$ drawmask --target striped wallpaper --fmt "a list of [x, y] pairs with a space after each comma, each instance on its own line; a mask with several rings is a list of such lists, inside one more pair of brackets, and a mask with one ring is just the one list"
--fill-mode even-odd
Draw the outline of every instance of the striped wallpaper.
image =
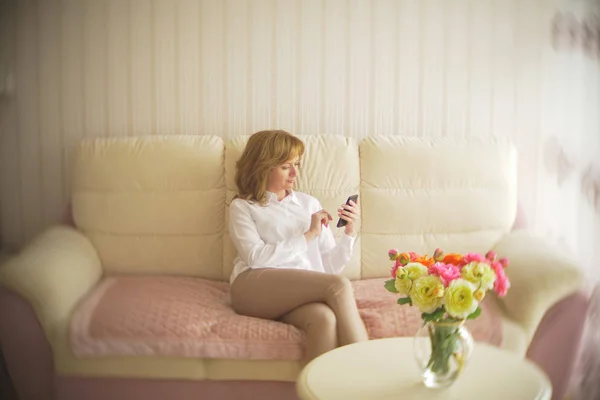
[[[533, 166], [539, 164], [535, 150], [541, 136], [540, 117], [541, 58], [549, 43], [552, 2], [543, 0], [76, 0], [8, 0], [0, 3], [0, 66], [15, 75], [15, 92], [0, 96], [0, 218], [2, 239], [7, 247], [18, 248], [46, 226], [62, 219], [68, 201], [70, 157], [74, 145], [83, 137], [161, 134], [212, 134], [228, 137], [276, 127], [300, 134], [327, 133], [361, 138], [367, 135], [388, 134], [439, 136], [506, 135], [514, 138], [521, 150], [530, 151]], [[524, 203], [531, 208], [536, 196], [531, 190], [522, 193]], [[537, 172], [534, 168], [523, 184], [530, 186]]]

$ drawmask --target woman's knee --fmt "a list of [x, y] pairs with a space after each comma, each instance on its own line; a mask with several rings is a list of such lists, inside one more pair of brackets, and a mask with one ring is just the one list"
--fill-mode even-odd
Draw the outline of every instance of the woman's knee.
[[308, 325], [312, 325], [320, 330], [333, 327], [334, 329], [337, 324], [337, 319], [335, 314], [331, 308], [327, 305], [323, 303], [314, 303], [311, 308], [311, 312], [310, 319]]
[[336, 275], [332, 274], [330, 277], [330, 282], [327, 288], [326, 297], [332, 296], [337, 297], [343, 295], [353, 294], [353, 288], [351, 283], [349, 279], [345, 277], [340, 275]]

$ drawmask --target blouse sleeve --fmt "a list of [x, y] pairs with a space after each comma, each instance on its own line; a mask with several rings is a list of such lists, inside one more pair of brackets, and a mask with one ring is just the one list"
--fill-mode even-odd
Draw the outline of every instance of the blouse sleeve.
[[239, 256], [246, 265], [253, 267], [271, 267], [290, 262], [297, 259], [298, 255], [307, 251], [307, 245], [306, 238], [301, 234], [273, 244], [268, 244], [264, 242], [258, 233], [255, 222], [252, 217], [249, 205], [243, 200], [235, 199], [230, 206], [230, 211], [229, 230], [230, 236]]
[[343, 271], [344, 267], [349, 261], [352, 255], [355, 241], [355, 237], [349, 236], [344, 233], [337, 242], [337, 244], [330, 227], [323, 227], [321, 235], [319, 237], [319, 246], [325, 271], [329, 273], [339, 274]]

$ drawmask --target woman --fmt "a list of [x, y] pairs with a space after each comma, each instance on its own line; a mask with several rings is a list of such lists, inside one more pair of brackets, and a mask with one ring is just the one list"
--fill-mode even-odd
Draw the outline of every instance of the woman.
[[367, 332], [358, 312], [350, 281], [339, 274], [352, 255], [355, 232], [355, 221], [359, 215], [357, 204], [353, 202], [338, 209], [338, 217], [348, 222], [338, 245], [329, 227], [332, 216], [320, 206], [320, 202], [310, 195], [292, 190], [298, 178], [300, 160], [305, 150], [301, 140], [284, 131], [260, 131], [251, 136], [236, 166], [235, 181], [239, 192], [230, 205], [229, 232], [238, 253], [230, 280], [232, 306], [237, 313], [248, 316], [282, 321], [293, 325], [306, 332], [307, 344], [304, 360], [305, 364], [317, 356], [342, 345], [368, 340]]

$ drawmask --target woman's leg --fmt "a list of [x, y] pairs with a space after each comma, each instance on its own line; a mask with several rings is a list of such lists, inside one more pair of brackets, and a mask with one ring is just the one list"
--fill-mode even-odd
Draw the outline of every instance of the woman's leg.
[[248, 270], [239, 275], [233, 283], [231, 289], [232, 306], [236, 312], [244, 315], [268, 319], [278, 319], [293, 310], [308, 303], [321, 302], [327, 304], [333, 311], [337, 319], [338, 344], [343, 345], [368, 340], [368, 335], [358, 311], [350, 282], [347, 278], [338, 275], [302, 270], [266, 268]]
[[318, 356], [336, 348], [337, 346], [337, 324], [336, 317], [331, 308], [324, 303], [316, 302], [304, 305], [297, 308], [280, 318], [280, 321], [290, 324], [304, 331], [306, 335], [306, 349], [303, 360], [304, 365]]

